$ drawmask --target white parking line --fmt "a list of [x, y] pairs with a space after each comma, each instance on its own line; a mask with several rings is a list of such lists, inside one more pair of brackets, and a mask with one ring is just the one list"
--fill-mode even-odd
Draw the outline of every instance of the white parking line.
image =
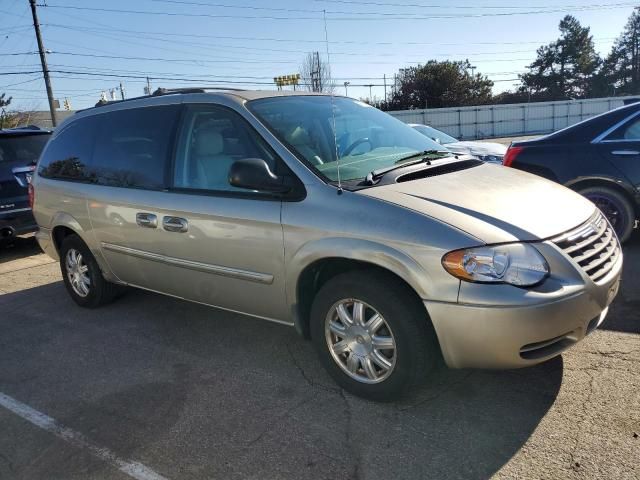
[[56, 420], [40, 412], [17, 400], [0, 392], [0, 405], [36, 426], [53, 434], [78, 448], [86, 450], [98, 458], [114, 466], [122, 472], [133, 478], [140, 480], [168, 480], [167, 478], [157, 473], [138, 462], [122, 460], [107, 448], [101, 447], [92, 443], [82, 434], [59, 424]]

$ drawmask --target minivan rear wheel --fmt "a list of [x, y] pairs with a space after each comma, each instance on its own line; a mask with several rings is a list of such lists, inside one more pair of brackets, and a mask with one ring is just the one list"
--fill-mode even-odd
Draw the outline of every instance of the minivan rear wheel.
[[78, 235], [70, 235], [65, 237], [60, 248], [60, 267], [66, 289], [72, 298], [78, 305], [88, 308], [94, 308], [110, 302], [124, 291], [124, 287], [105, 280], [93, 255], [89, 249]]
[[435, 365], [439, 352], [437, 339], [424, 308], [408, 288], [391, 275], [381, 274], [376, 271], [363, 270], [340, 274], [324, 284], [315, 297], [311, 310], [311, 337], [322, 363], [334, 380], [348, 392], [366, 398], [379, 401], [389, 401], [399, 397], [412, 387], [422, 383]]
[[606, 217], [618, 236], [621, 242], [625, 242], [631, 236], [635, 221], [635, 214], [633, 206], [626, 197], [613, 189], [602, 186], [593, 186], [581, 190], [578, 192], [593, 202], [602, 212]]

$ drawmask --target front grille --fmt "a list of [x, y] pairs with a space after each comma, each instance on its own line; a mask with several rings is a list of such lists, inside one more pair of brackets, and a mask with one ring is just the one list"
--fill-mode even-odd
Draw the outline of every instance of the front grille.
[[593, 281], [597, 281], [605, 277], [608, 272], [613, 268], [621, 254], [621, 248], [613, 229], [604, 216], [598, 211], [591, 219], [584, 224], [552, 240], [555, 244], [571, 257]]

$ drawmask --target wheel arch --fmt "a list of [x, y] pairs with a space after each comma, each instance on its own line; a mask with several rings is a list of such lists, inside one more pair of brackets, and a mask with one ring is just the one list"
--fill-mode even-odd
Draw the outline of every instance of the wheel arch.
[[566, 183], [565, 186], [577, 192], [586, 188], [595, 187], [604, 187], [609, 188], [623, 195], [630, 203], [635, 213], [636, 219], [640, 213], [640, 194], [636, 193], [632, 186], [618, 179], [607, 177], [583, 177]]
[[105, 279], [113, 283], [121, 283], [117, 276], [113, 273], [102, 253], [99, 247], [89, 240], [92, 233], [86, 231], [82, 226], [79, 221], [69, 214], [64, 212], [59, 212], [53, 218], [51, 224], [51, 238], [56, 252], [60, 259], [60, 249], [65, 238], [70, 235], [77, 235], [88, 247], [96, 260]]
[[390, 276], [408, 289], [426, 312], [422, 299], [427, 297], [427, 287], [430, 278], [427, 272], [409, 256], [385, 245], [354, 239], [322, 239], [301, 249], [294, 257], [288, 270], [287, 295], [292, 305], [292, 313], [296, 330], [305, 338], [309, 339], [309, 315], [312, 303], [316, 293], [325, 283], [338, 274], [354, 270], [371, 269]]
[[60, 254], [60, 248], [65, 237], [72, 235], [78, 235], [86, 243], [84, 230], [78, 221], [68, 213], [60, 212], [55, 215], [51, 223], [51, 232], [52, 240], [57, 253]]

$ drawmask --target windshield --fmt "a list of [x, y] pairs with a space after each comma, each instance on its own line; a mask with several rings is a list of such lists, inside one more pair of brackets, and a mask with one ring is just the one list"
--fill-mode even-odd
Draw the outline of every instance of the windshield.
[[0, 136], [0, 163], [7, 162], [20, 162], [26, 164], [37, 162], [41, 152], [49, 138], [50, 134], [40, 134], [36, 135], [14, 136], [12, 135]]
[[[340, 170], [340, 179], [346, 181], [363, 179], [372, 171], [392, 166], [400, 159], [412, 153], [435, 150], [446, 150], [442, 146], [417, 132], [409, 126], [385, 113], [362, 102], [343, 97], [317, 96], [291, 96], [261, 99], [248, 102], [247, 106], [274, 134], [302, 160], [330, 181], [338, 181], [338, 162]], [[334, 132], [334, 120], [331, 113], [332, 103], [335, 114], [335, 137]], [[336, 163], [336, 149], [339, 161]]]
[[413, 128], [417, 131], [429, 138], [443, 145], [457, 142], [459, 141], [455, 138], [447, 134], [432, 127], [424, 125], [414, 125]]

